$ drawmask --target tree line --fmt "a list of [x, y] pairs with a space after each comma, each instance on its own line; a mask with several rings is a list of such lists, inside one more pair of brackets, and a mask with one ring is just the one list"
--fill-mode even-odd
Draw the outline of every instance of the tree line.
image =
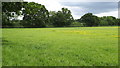
[[[63, 8], [59, 11], [55, 12], [57, 11], [49, 11], [44, 7], [46, 6], [33, 2], [2, 2], [2, 26], [3, 28], [16, 27], [33, 28], [50, 27], [75, 27], [79, 26], [83, 27], [86, 26], [90, 27], [95, 26], [116, 26], [120, 25], [120, 19], [118, 18], [116, 18], [112, 16], [108, 16], [98, 17], [94, 15], [91, 13], [87, 13], [84, 15], [79, 19], [74, 19], [72, 15], [70, 10], [67, 8]], [[21, 20], [18, 19], [18, 16], [23, 16], [23, 19]]]

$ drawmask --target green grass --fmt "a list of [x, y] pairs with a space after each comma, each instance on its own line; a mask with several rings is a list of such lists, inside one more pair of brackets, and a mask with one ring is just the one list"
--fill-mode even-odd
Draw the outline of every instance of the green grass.
[[114, 66], [118, 65], [118, 37], [119, 39], [118, 32], [118, 28], [116, 27], [72, 27], [68, 28], [6, 28], [2, 29], [3, 33], [3, 60], [2, 65], [5, 66]]
[[2, 29], [0, 27], [0, 67], [2, 67]]

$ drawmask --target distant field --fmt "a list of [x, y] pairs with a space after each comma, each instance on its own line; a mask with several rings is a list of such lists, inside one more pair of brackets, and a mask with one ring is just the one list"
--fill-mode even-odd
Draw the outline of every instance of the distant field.
[[118, 65], [118, 39], [120, 36], [118, 36], [118, 27], [71, 27], [69, 28], [6, 28], [2, 29], [3, 33], [3, 62], [3, 66], [94, 66], [114, 66]]

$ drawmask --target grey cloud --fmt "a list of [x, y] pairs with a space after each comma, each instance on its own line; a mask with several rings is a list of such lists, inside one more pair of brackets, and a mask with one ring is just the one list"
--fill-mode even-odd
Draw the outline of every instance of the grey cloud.
[[[62, 5], [64, 5], [64, 6], [69, 6], [69, 7], [82, 7], [84, 9], [84, 12], [90, 12], [94, 14], [104, 13], [103, 12], [109, 12], [109, 11], [114, 11], [118, 9], [118, 3], [117, 2], [61, 2]], [[79, 14], [80, 13], [80, 9], [77, 9], [72, 11], [76, 11], [76, 13], [75, 14]], [[77, 11], [77, 10], [79, 10]], [[79, 11], [79, 13], [78, 12]]]

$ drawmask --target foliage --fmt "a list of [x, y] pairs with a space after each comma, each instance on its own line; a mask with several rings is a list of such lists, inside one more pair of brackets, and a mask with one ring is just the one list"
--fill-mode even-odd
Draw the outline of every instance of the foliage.
[[20, 20], [11, 20], [10, 22], [12, 23], [14, 28], [22, 28], [24, 26], [21, 25], [22, 21]]
[[84, 25], [84, 24], [76, 21], [74, 22], [72, 22], [70, 26], [73, 27], [83, 27]]
[[103, 17], [98, 18], [100, 19], [100, 24], [98, 25], [103, 26], [108, 26], [108, 22], [105, 16]]
[[85, 26], [98, 26], [99, 24], [99, 18], [91, 13], [88, 13], [84, 15], [79, 19], [87, 25]]
[[118, 18], [117, 21], [118, 26], [120, 26], [120, 18]]
[[[112, 16], [108, 16], [98, 17], [94, 15], [91, 13], [87, 13], [80, 18], [81, 19], [74, 20], [73, 16], [72, 15], [70, 10], [66, 8], [62, 8], [61, 11], [56, 11], [58, 12], [53, 11], [49, 11], [44, 7], [46, 6], [33, 2], [28, 2], [30, 3], [26, 2], [2, 2], [2, 7], [5, 7], [1, 9], [3, 10], [2, 13], [2, 27], [29, 27], [34, 28], [38, 27], [36, 28], [43, 27], [65, 27], [74, 26], [75, 27], [79, 26], [77, 27], [84, 26], [91, 26], [89, 27], [94, 26], [115, 26], [120, 25], [120, 21], [119, 19]], [[22, 15], [23, 16], [23, 20], [19, 21], [18, 21], [17, 17]]]
[[19, 14], [19, 9], [20, 11], [23, 6], [22, 2], [2, 2], [2, 7], [5, 7], [3, 8], [2, 8], [2, 12], [9, 12], [7, 13], [12, 12], [17, 12], [15, 13]]
[[6, 13], [3, 12], [2, 15], [2, 27], [5, 27], [12, 26], [12, 25], [9, 20], [9, 18], [6, 14]]
[[100, 26], [117, 26], [118, 24], [118, 19], [114, 18], [116, 17], [110, 16], [102, 16], [104, 17], [100, 17]]
[[52, 21], [54, 26], [60, 27], [64, 27], [69, 25], [73, 22], [73, 18], [71, 14], [70, 10], [69, 10], [66, 8], [62, 8], [62, 11], [58, 11], [57, 13], [53, 12], [51, 17], [51, 21]]
[[100, 17], [100, 26], [113, 26], [118, 25], [117, 20], [115, 17], [111, 16], [102, 16], [104, 17]]
[[23, 11], [24, 19], [23, 17], [24, 22], [22, 23], [24, 27], [45, 27], [46, 25], [46, 23], [48, 23], [49, 14], [47, 9], [46, 9], [44, 5], [38, 4], [39, 3], [30, 2], [29, 4], [28, 2], [25, 6], [25, 10]]
[[10, 21], [10, 19], [14, 18], [15, 15], [20, 15], [21, 14], [20, 11], [22, 8], [24, 3], [25, 3], [27, 2], [22, 3], [24, 2], [2, 2], [2, 8], [3, 6], [2, 11], [2, 27], [13, 27], [13, 25]]

